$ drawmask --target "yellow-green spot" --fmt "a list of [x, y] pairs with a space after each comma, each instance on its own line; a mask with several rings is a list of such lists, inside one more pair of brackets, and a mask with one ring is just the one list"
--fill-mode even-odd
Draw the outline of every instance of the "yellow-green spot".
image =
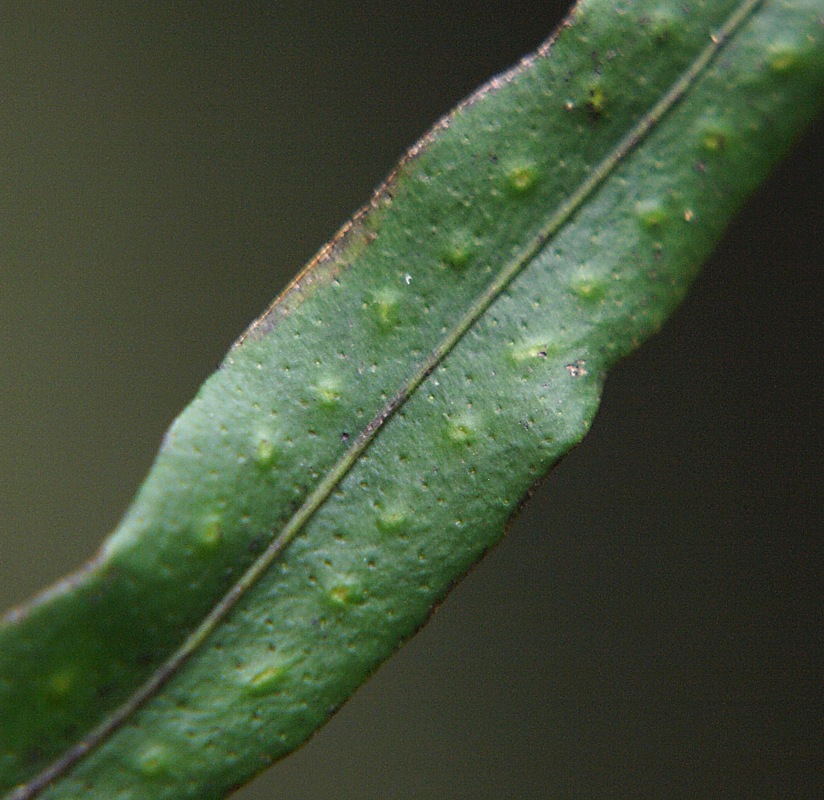
[[240, 675], [240, 686], [245, 693], [255, 695], [262, 695], [276, 691], [280, 688], [292, 669], [300, 659], [294, 655], [286, 655], [275, 652], [271, 652], [257, 663], [249, 665]]
[[253, 460], [258, 467], [263, 470], [269, 469], [276, 462], [277, 451], [273, 441], [273, 436], [267, 432], [260, 432], [256, 437], [254, 449]]
[[441, 257], [444, 264], [449, 267], [456, 270], [461, 270], [465, 268], [471, 259], [472, 253], [472, 249], [468, 242], [460, 238], [452, 242], [444, 250]]
[[536, 359], [543, 359], [556, 352], [557, 348], [549, 343], [544, 339], [516, 343], [511, 349], [510, 354], [513, 361], [517, 364], [532, 361]]
[[340, 385], [338, 381], [331, 377], [327, 377], [320, 380], [315, 386], [315, 392], [318, 399], [323, 406], [331, 407], [337, 404], [340, 400], [341, 396]]
[[708, 130], [703, 133], [702, 144], [704, 149], [711, 152], [716, 152], [722, 150], [726, 145], [726, 138], [722, 132], [715, 130]]
[[168, 770], [171, 762], [169, 751], [164, 745], [156, 744], [149, 744], [135, 755], [135, 765], [142, 774], [148, 777], [152, 777], [162, 774]]
[[507, 174], [507, 184], [511, 192], [515, 194], [525, 194], [536, 186], [538, 179], [538, 173], [534, 165], [530, 164], [522, 164], [512, 167]]
[[478, 430], [477, 421], [471, 413], [463, 413], [448, 421], [447, 432], [447, 438], [452, 442], [458, 444], [469, 443], [475, 436]]
[[398, 294], [391, 290], [384, 290], [374, 293], [370, 303], [370, 307], [375, 320], [379, 328], [385, 331], [393, 330], [400, 323]]
[[350, 586], [340, 585], [332, 588], [329, 593], [330, 598], [335, 604], [344, 605], [350, 601], [351, 595], [351, 590]]
[[376, 522], [377, 528], [383, 533], [396, 533], [404, 527], [408, 519], [409, 514], [405, 508], [398, 506], [392, 506], [381, 511], [378, 516]]
[[726, 125], [716, 122], [708, 122], [703, 125], [700, 135], [702, 148], [709, 153], [718, 153], [724, 150], [728, 146], [731, 136], [731, 129]]
[[205, 517], [200, 526], [198, 533], [198, 538], [201, 544], [207, 549], [213, 549], [220, 543], [222, 535], [222, 522], [220, 516], [215, 514], [210, 514]]
[[588, 92], [587, 100], [586, 104], [587, 108], [592, 115], [596, 117], [601, 117], [605, 113], [607, 104], [607, 97], [602, 85], [599, 83], [591, 86]]
[[805, 57], [807, 48], [801, 43], [793, 39], [784, 39], [773, 43], [768, 48], [768, 63], [771, 70], [777, 73], [785, 73], [790, 71], [796, 67]]
[[269, 693], [276, 689], [282, 682], [288, 668], [282, 664], [266, 667], [251, 677], [248, 682], [247, 689], [254, 694], [264, 694]]
[[63, 669], [52, 673], [48, 678], [46, 684], [46, 691], [49, 697], [53, 700], [60, 701], [68, 696], [75, 682], [75, 674], [73, 670], [69, 669]]
[[340, 607], [359, 604], [363, 602], [364, 598], [362, 587], [356, 579], [350, 576], [338, 576], [339, 580], [335, 583], [331, 584], [327, 592], [329, 600], [336, 606]]
[[574, 295], [579, 299], [586, 302], [599, 302], [604, 298], [607, 292], [606, 284], [602, 281], [592, 278], [583, 277], [575, 280], [571, 283], [570, 288]]
[[635, 208], [638, 219], [645, 228], [650, 229], [658, 228], [666, 222], [669, 215], [665, 206], [660, 198], [650, 198], [637, 202]]

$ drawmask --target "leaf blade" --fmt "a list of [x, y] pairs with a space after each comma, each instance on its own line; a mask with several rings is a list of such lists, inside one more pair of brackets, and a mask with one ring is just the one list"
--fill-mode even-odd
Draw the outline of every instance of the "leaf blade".
[[[454, 420], [449, 417], [450, 410], [446, 407], [440, 411], [444, 420], [441, 436], [449, 441], [448, 447], [472, 445], [472, 437], [478, 435], [476, 420], [471, 412], [462, 417], [458, 415]], [[542, 347], [548, 349], [548, 343], [543, 341], [515, 341], [515, 337], [510, 347], [498, 348], [509, 353], [510, 362], [522, 363], [537, 359], [544, 359]], [[378, 296], [364, 301], [368, 309], [375, 311], [375, 323], [380, 327], [392, 323], [393, 315], [392, 305], [393, 301], [391, 297]], [[598, 295], [597, 281], [590, 280], [585, 276], [579, 278], [572, 293], [576, 297], [571, 303], [599, 303], [604, 299]], [[321, 407], [327, 407], [334, 404], [339, 398], [334, 397], [337, 392], [335, 381], [319, 382], [315, 389], [316, 396], [313, 400]], [[592, 382], [589, 395], [580, 404], [585, 407], [581, 416], [586, 417], [594, 411], [594, 406], [597, 401], [598, 385], [598, 374], [590, 373], [589, 378]], [[506, 175], [511, 176], [514, 172], [517, 180], [515, 190], [521, 192], [530, 178], [529, 172], [532, 167], [515, 166], [507, 165], [507, 171]], [[648, 222], [650, 228], [655, 229], [663, 224], [661, 219], [662, 209], [657, 206], [644, 206], [638, 211]], [[569, 378], [586, 379], [586, 365], [577, 365], [578, 361], [586, 360], [571, 358], [576, 354], [571, 352], [569, 364], [561, 365], [569, 373]], [[255, 451], [260, 461], [268, 461], [272, 456], [268, 448], [262, 444], [272, 445], [270, 441], [264, 438], [259, 438]], [[565, 444], [572, 444], [581, 432], [573, 424], [568, 432], [568, 439], [560, 438]], [[339, 598], [345, 599], [346, 585], [329, 587], [327, 594], [334, 597], [334, 591], [339, 590]], [[659, 322], [664, 312], [658, 309], [655, 313], [655, 318], [646, 321], [650, 327], [655, 327]], [[391, 518], [403, 515], [398, 511], [387, 513], [387, 520], [383, 521], [386, 526], [391, 527]], [[456, 565], [459, 571], [466, 566], [462, 562], [457, 565], [453, 563], [450, 568], [454, 572]], [[249, 677], [252, 682], [259, 675], [265, 675], [263, 670]], [[564, 290], [568, 294], [573, 281], [568, 279], [568, 284]], [[152, 762], [151, 752], [157, 752], [150, 749], [149, 754], [146, 758], [147, 763]], [[509, 497], [507, 509], [511, 510], [513, 501]], [[471, 506], [471, 498], [465, 498], [466, 506]], [[204, 526], [209, 532], [212, 519]], [[420, 276], [410, 273], [403, 273], [412, 275], [414, 281]], [[448, 560], [448, 554], [442, 553], [443, 560]], [[477, 554], [477, 547], [472, 553], [473, 559]], [[417, 471], [422, 472], [424, 467], [419, 466]], [[682, 290], [684, 286], [680, 286], [676, 294]], [[573, 375], [574, 370], [578, 370], [578, 375]], [[578, 380], [579, 387], [584, 381]], [[412, 444], [408, 442], [407, 446], [411, 449]], [[457, 387], [452, 387], [454, 391], [458, 392]], [[540, 468], [546, 468], [545, 462]], [[249, 340], [250, 347], [254, 341]], [[565, 355], [561, 360], [567, 360]], [[426, 602], [431, 602], [431, 596]], [[267, 679], [260, 678], [265, 683]], [[559, 438], [555, 430], [556, 439]], [[273, 673], [267, 677], [272, 678]], [[461, 260], [457, 258], [452, 260]]]

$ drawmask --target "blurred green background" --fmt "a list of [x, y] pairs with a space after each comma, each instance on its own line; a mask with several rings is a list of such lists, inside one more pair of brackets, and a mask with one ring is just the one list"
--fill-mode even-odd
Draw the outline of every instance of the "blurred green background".
[[[824, 126], [819, 125], [734, 225], [681, 310], [661, 335], [614, 372], [592, 434], [543, 485], [500, 547], [459, 587], [427, 628], [386, 665], [309, 745], [238, 794], [239, 798], [664, 798], [820, 798], [824, 741], [820, 439], [822, 417], [821, 336]], [[561, 17], [565, 3], [455, 2], [441, 6], [381, 2], [135, 3], [82, 1], [69, 4], [3, 2], [0, 6], [0, 557], [0, 604], [16, 603], [82, 562], [116, 523], [151, 462], [163, 432], [238, 336], [290, 277], [365, 199], [409, 144], [473, 87], [539, 44]]]

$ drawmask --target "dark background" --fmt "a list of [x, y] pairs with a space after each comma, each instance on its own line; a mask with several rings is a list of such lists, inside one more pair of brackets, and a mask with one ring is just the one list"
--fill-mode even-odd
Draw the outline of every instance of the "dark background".
[[[713, 798], [812, 798], [822, 792], [822, 532], [819, 456], [823, 410], [820, 363], [824, 150], [820, 123], [735, 223], [685, 303], [662, 334], [613, 372], [593, 434], [550, 476], [500, 547], [460, 586], [428, 627], [381, 670], [311, 743], [237, 796], [243, 798]], [[534, 47], [556, 25], [564, 4], [452, 2], [446, 11], [397, 3], [111, 3], [86, 1], [65, 4], [2, 2], [0, 21], [0, 605], [16, 603], [84, 560], [116, 523], [148, 468], [164, 430], [242, 331], [290, 277], [366, 198], [405, 149], [460, 97]]]

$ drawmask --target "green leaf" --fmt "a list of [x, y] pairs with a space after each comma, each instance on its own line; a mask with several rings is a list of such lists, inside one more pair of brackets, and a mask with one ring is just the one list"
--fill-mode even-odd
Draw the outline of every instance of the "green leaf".
[[496, 541], [531, 485], [584, 435], [596, 410], [606, 369], [662, 325], [731, 216], [820, 105], [824, 64], [819, 3], [718, 3], [688, 12], [678, 3], [585, 3], [554, 41], [473, 96], [416, 146], [366, 208], [248, 331], [170, 430], [153, 469], [122, 524], [87, 570], [7, 618], [0, 630], [0, 782], [15, 797], [218, 797], [300, 743], [418, 626], [454, 582]]

